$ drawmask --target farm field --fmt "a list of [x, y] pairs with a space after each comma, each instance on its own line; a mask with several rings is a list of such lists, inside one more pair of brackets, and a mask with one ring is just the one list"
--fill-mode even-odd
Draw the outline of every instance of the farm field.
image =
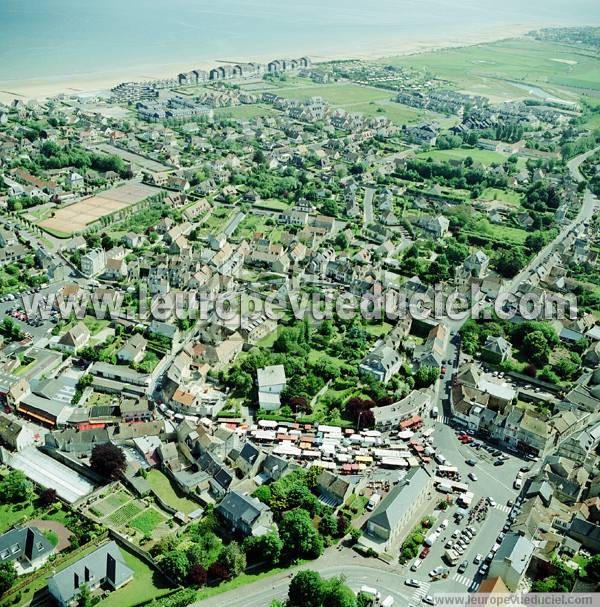
[[245, 105], [230, 107], [216, 108], [214, 111], [215, 117], [222, 118], [228, 118], [238, 120], [250, 120], [258, 117], [271, 116], [279, 113], [276, 109], [264, 104], [252, 104], [250, 105]]
[[166, 521], [166, 518], [156, 510], [152, 508], [149, 508], [137, 516], [130, 522], [130, 526], [140, 531], [144, 536], [148, 537], [152, 535], [157, 526]]

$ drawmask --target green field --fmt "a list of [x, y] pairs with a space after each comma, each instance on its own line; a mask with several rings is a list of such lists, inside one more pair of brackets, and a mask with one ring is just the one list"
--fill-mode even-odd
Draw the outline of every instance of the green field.
[[598, 59], [589, 51], [565, 44], [538, 41], [528, 38], [519, 38], [484, 44], [417, 54], [406, 57], [386, 58], [384, 63], [424, 69], [438, 77], [446, 79], [473, 93], [509, 98], [530, 96], [527, 91], [514, 84], [523, 83], [536, 85], [556, 96], [572, 99], [557, 87], [568, 87], [600, 90], [600, 72]]
[[486, 188], [481, 195], [481, 200], [488, 201], [498, 201], [516, 207], [520, 206], [522, 195], [519, 193], [514, 191], [495, 188]]
[[222, 118], [229, 118], [242, 121], [251, 120], [258, 117], [271, 116], [277, 114], [277, 110], [267, 105], [261, 104], [254, 104], [250, 105], [243, 105], [239, 106], [218, 108], [214, 110], [215, 117]]
[[31, 516], [34, 510], [33, 504], [2, 504], [0, 507], [0, 534], [9, 529], [17, 523], [25, 520]]
[[176, 509], [187, 514], [196, 510], [200, 507], [197, 503], [183, 496], [179, 496], [172, 484], [169, 478], [157, 469], [153, 469], [148, 474], [146, 479], [152, 488], [167, 504]]
[[151, 536], [156, 527], [166, 520], [165, 517], [156, 510], [152, 508], [148, 508], [131, 521], [130, 526], [139, 530], [145, 536]]
[[[99, 513], [99, 515], [103, 517], [111, 514], [123, 506], [131, 500], [131, 496], [121, 490], [117, 492], [109, 495], [102, 500], [94, 504], [93, 509]], [[92, 404], [96, 406], [100, 404], [99, 401], [96, 401]], [[94, 393], [92, 396], [96, 395], [98, 393]], [[98, 395], [99, 396], [105, 396], [103, 395]]]
[[487, 166], [494, 163], [501, 164], [506, 160], [506, 156], [500, 153], [488, 150], [460, 148], [445, 150], [434, 150], [417, 154], [417, 158], [430, 158], [441, 161], [456, 160], [463, 160], [469, 156], [475, 161]]

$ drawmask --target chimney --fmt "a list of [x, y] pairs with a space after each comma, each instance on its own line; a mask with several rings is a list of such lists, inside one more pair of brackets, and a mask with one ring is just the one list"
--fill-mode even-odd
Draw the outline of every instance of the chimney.
[[88, 567], [86, 565], [84, 568], [84, 580], [87, 584], [90, 580], [90, 571]]
[[80, 585], [79, 577], [77, 573], [74, 573], [74, 589], [78, 589]]
[[115, 582], [116, 578], [116, 562], [113, 556], [109, 553], [107, 553], [106, 570], [107, 573], [106, 576], [113, 586]]

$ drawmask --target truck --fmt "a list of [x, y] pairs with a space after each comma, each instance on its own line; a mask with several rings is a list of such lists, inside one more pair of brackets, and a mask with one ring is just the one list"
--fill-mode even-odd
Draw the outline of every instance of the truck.
[[377, 493], [373, 493], [369, 499], [369, 500], [366, 506], [366, 510], [369, 511], [373, 511], [375, 508], [379, 503], [381, 499], [381, 495]]
[[444, 551], [444, 557], [447, 563], [451, 566], [455, 566], [458, 562], [460, 557], [459, 554], [452, 549], [451, 548]]
[[374, 597], [378, 602], [381, 598], [381, 594], [377, 589], [364, 585], [363, 584], [360, 588], [360, 593], [361, 593]]
[[394, 599], [392, 596], [388, 595], [381, 603], [381, 607], [392, 607], [394, 604]]
[[437, 406], [433, 406], [430, 413], [432, 418], [437, 418], [439, 414], [439, 411]]
[[445, 493], [449, 493], [453, 492], [453, 488], [451, 485], [444, 483], [439, 483], [436, 488], [439, 492]]
[[458, 499], [461, 505], [465, 507], [466, 508], [470, 507], [471, 504], [474, 497], [474, 496], [473, 492], [464, 492], [466, 493], [460, 495]]

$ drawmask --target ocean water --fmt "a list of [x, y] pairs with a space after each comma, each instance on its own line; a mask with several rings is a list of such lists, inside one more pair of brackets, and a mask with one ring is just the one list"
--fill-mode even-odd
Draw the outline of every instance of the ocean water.
[[257, 57], [303, 54], [317, 57], [335, 52], [362, 53], [396, 43], [454, 39], [494, 28], [536, 24], [600, 24], [600, 2], [596, 0], [503, 0], [326, 0], [0, 0], [0, 82], [62, 78], [69, 76], [101, 76], [116, 70], [138, 70], [140, 75], [153, 76], [153, 68], [169, 65], [188, 65], [192, 69], [197, 61], [208, 59], [240, 60]]

